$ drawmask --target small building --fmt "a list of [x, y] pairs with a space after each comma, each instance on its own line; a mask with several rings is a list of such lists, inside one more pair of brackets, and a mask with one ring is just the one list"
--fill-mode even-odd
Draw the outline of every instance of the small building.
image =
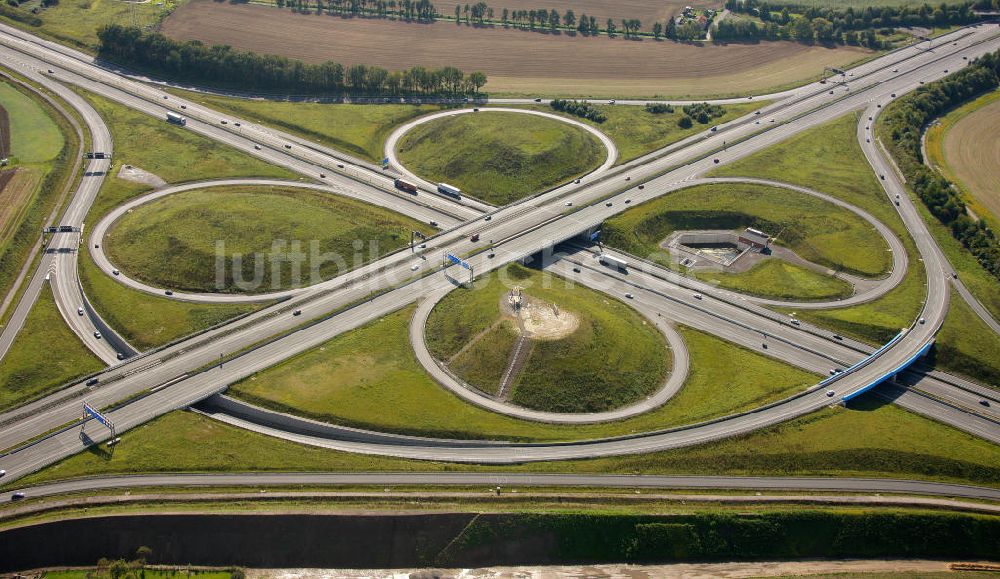
[[770, 237], [762, 231], [751, 228], [747, 228], [739, 235], [738, 239], [740, 246], [746, 246], [754, 250], [759, 251], [766, 249], [768, 246], [770, 241]]

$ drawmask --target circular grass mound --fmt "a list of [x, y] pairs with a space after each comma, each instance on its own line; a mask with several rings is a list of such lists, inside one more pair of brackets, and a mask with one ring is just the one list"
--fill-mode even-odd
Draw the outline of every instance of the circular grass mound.
[[398, 158], [411, 171], [432, 182], [446, 182], [458, 187], [471, 196], [496, 205], [503, 205], [559, 184], [598, 168], [607, 156], [603, 145], [588, 132], [578, 127], [540, 116], [505, 112], [484, 111], [441, 118], [416, 126], [400, 140]]
[[[626, 406], [654, 392], [664, 383], [671, 359], [663, 334], [634, 310], [618, 300], [560, 278], [514, 264], [485, 280], [477, 280], [475, 290], [453, 290], [432, 311], [425, 330], [429, 350], [463, 380], [484, 392], [530, 409], [569, 413], [598, 412]], [[520, 317], [513, 311], [508, 298], [513, 287], [522, 287]], [[508, 371], [512, 376], [503, 384]], [[523, 332], [525, 339], [517, 346]]]
[[326, 193], [296, 188], [246, 187], [216, 187], [178, 193], [140, 206], [117, 221], [108, 232], [105, 247], [109, 257], [126, 275], [156, 286], [192, 292], [263, 293], [310, 285], [375, 259], [408, 243], [410, 230], [415, 229], [430, 234], [430, 228], [413, 219], [366, 203]]

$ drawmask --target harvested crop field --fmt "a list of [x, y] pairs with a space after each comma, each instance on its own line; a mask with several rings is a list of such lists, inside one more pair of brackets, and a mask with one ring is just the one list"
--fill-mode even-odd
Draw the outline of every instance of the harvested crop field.
[[825, 66], [843, 66], [863, 58], [869, 52], [854, 48], [831, 49], [788, 42], [700, 46], [647, 39], [632, 41], [619, 38], [571, 36], [495, 28], [483, 29], [441, 21], [430, 25], [382, 20], [346, 19], [330, 15], [302, 14], [265, 6], [221, 3], [210, 0], [194, 0], [174, 12], [162, 25], [162, 32], [175, 39], [195, 39], [210, 44], [227, 44], [239, 49], [278, 54], [315, 63], [333, 59], [346, 65], [357, 63], [379, 65], [393, 70], [416, 66], [438, 67], [450, 64], [467, 71], [482, 70], [490, 77], [485, 89], [495, 96], [505, 94], [545, 94], [582, 97], [699, 96], [754, 93], [817, 77]]
[[945, 133], [943, 141], [943, 150], [945, 162], [954, 176], [969, 193], [996, 219], [1000, 220], [1000, 141], [997, 137], [1000, 133], [1000, 91], [993, 94], [988, 102], [961, 118]]

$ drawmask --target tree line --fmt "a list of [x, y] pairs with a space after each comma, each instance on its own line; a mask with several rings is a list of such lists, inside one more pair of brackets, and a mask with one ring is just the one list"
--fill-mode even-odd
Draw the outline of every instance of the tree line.
[[968, 67], [941, 80], [923, 86], [889, 106], [884, 115], [884, 126], [889, 139], [889, 147], [908, 183], [936, 218], [949, 227], [953, 236], [974, 255], [981, 265], [994, 276], [1000, 279], [1000, 245], [993, 231], [983, 222], [970, 217], [958, 191], [951, 182], [924, 164], [921, 148], [922, 131], [932, 120], [953, 108], [1000, 86], [1000, 50], [973, 61]]
[[758, 16], [761, 22], [737, 19], [718, 22], [712, 39], [743, 39], [792, 40], [803, 42], [837, 43], [866, 46], [872, 48], [884, 48], [875, 34], [876, 30], [904, 27], [938, 27], [967, 24], [977, 19], [974, 10], [981, 4], [989, 4], [998, 0], [981, 0], [950, 4], [942, 3], [935, 8], [929, 4], [896, 6], [869, 6], [865, 8], [797, 5], [792, 3], [772, 3], [755, 0], [727, 0], [724, 6], [732, 12]]
[[599, 123], [604, 123], [607, 119], [605, 114], [588, 102], [583, 101], [560, 99], [555, 99], [551, 101], [550, 106], [557, 111], [564, 112]]
[[437, 95], [456, 96], [478, 94], [487, 81], [486, 74], [477, 71], [467, 74], [453, 66], [434, 69], [415, 67], [401, 71], [390, 71], [378, 66], [358, 64], [347, 66], [331, 61], [320, 64], [309, 64], [275, 55], [263, 55], [252, 52], [237, 51], [226, 45], [207, 46], [198, 41], [176, 41], [157, 33], [144, 33], [136, 28], [112, 24], [98, 30], [99, 56], [119, 63], [176, 78], [208, 84], [235, 85], [252, 85], [258, 88], [290, 92], [361, 95]]

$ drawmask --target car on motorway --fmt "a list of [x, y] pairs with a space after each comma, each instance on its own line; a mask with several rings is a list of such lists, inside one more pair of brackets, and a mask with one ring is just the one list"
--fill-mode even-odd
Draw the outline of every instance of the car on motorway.
[[168, 95], [163, 95], [163, 99], [166, 100], [168, 99]]
[[432, 220], [428, 223], [433, 227], [437, 227], [439, 223], [433, 220]]
[[240, 122], [236, 122], [233, 124], [237, 127], [240, 127], [241, 125], [241, 123]]
[[12, 501], [16, 501], [23, 500], [26, 496], [27, 495], [23, 492], [16, 492], [11, 495], [11, 499]]
[[224, 120], [221, 120], [221, 124], [225, 125], [228, 124], [228, 121]]
[[925, 324], [925, 318], [922, 317], [918, 320], [920, 324]]
[[0, 469], [0, 477], [2, 477], [6, 475], [6, 471], [2, 469]]
[[798, 326], [802, 324], [801, 323], [798, 319], [794, 318], [791, 318], [790, 321], [791, 324], [794, 325]]
[[285, 144], [284, 147], [289, 150], [292, 148], [290, 144]]
[[320, 178], [324, 179], [326, 178], [326, 174], [324, 173], [320, 173], [319, 176]]
[[626, 293], [625, 296], [628, 299], [634, 299], [634, 298], [633, 294], [629, 293]]
[[116, 355], [117, 360], [124, 360], [126, 356], [125, 355], [125, 354], [121, 352], [117, 352]]
[[80, 316], [84, 315], [84, 309], [81, 305], [81, 307], [78, 307], [77, 312]]
[[302, 312], [301, 311], [300, 309], [297, 309], [293, 311], [293, 316], [300, 316]]
[[577, 184], [581, 183], [581, 179], [577, 178], [578, 179], [575, 179], [574, 183]]
[[693, 295], [694, 298], [699, 300], [703, 299], [703, 298], [702, 294], [698, 293], [697, 293]]
[[181, 105], [180, 106], [181, 109], [186, 109], [186, 105], [183, 104]]
[[835, 391], [833, 390], [828, 390], [826, 393], [827, 397], [832, 397], [835, 395]]
[[419, 269], [419, 264], [413, 264], [410, 269], [412, 270], [410, 271], [415, 271]]
[[95, 339], [100, 340], [102, 337], [101, 332], [99, 331], [95, 331], [93, 334]]
[[117, 276], [120, 275], [120, 271], [117, 269], [113, 269], [112, 271], [113, 275]]
[[99, 383], [99, 379], [98, 377], [94, 377], [94, 378], [89, 379], [86, 384], [88, 386], [93, 386], [98, 384]]
[[606, 202], [606, 206], [608, 207], [612, 207], [613, 205], [613, 203], [609, 201], [610, 202]]
[[572, 268], [572, 271], [576, 273], [580, 273], [581, 272], [580, 268], [575, 266], [575, 267]]
[[838, 334], [833, 334], [833, 336], [832, 337], [837, 340], [841, 340], [842, 341], [844, 339], [843, 336], [842, 336]]
[[613, 99], [612, 99], [608, 101], [608, 104], [612, 105], [616, 104], [616, 101]]
[[254, 147], [255, 150], [261, 150], [261, 146], [259, 144], [255, 144]]
[[639, 186], [638, 184], [638, 189], [643, 190], [645, 186], [643, 185], [645, 184], [640, 184]]
[[534, 102], [538, 103], [542, 102], [542, 99], [540, 98], [536, 98], [535, 97]]
[[487, 215], [484, 217], [484, 221], [488, 222], [492, 220], [492, 215]]
[[170, 296], [174, 295], [173, 294], [172, 290], [165, 290], [165, 295]]
[[893, 69], [892, 70], [893, 73], [898, 73], [899, 71], [899, 69], [897, 68], [895, 68]]
[[715, 159], [714, 157], [713, 162], [716, 164], [720, 163], [720, 159], [716, 158]]
[[627, 199], [623, 202], [626, 204], [630, 204], [631, 203], [631, 199]]
[[570, 201], [568, 201], [564, 204], [568, 207], [574, 206], [572, 205], [574, 204]]
[[476, 233], [470, 237], [470, 242], [478, 242], [480, 239], [480, 234]]
[[981, 399], [979, 402], [979, 404], [985, 407], [990, 407], [990, 403], [989, 401], [985, 399]]
[[630, 176], [626, 176], [625, 180], [628, 181], [632, 180], [631, 179], [631, 177]]
[[47, 72], [50, 74], [54, 74], [54, 70], [52, 69], [47, 69]]

